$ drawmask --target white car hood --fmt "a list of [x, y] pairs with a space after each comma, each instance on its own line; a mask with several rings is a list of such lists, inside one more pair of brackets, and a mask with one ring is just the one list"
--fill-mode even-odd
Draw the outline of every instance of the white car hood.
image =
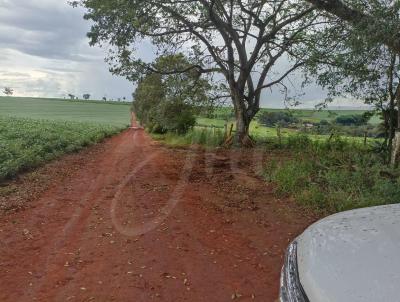
[[400, 205], [393, 205], [350, 211], [334, 215], [324, 219], [311, 226], [297, 239], [298, 245], [298, 266], [300, 281], [310, 302], [389, 302], [400, 301]]

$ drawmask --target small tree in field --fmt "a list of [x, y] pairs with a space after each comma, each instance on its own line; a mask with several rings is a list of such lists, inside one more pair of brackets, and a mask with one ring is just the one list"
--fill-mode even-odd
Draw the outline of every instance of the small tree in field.
[[83, 94], [83, 99], [85, 100], [89, 100], [90, 98], [90, 94]]
[[71, 100], [75, 100], [75, 95], [71, 94], [68, 94], [68, 96]]
[[[202, 106], [208, 103], [209, 98], [208, 94], [211, 87], [207, 80], [201, 78], [197, 73], [192, 70], [186, 72], [177, 74], [162, 75], [158, 73], [150, 73], [141, 80], [135, 92], [134, 97], [133, 109], [141, 123], [148, 127], [151, 131], [162, 133], [169, 131], [174, 131], [180, 133], [184, 133], [194, 126], [196, 121], [195, 113], [201, 110]], [[164, 56], [157, 59], [154, 64], [157, 69], [172, 70], [179, 68], [184, 69], [190, 65], [189, 61], [181, 54]]]
[[8, 96], [12, 96], [14, 92], [14, 91], [13, 89], [9, 87], [5, 87], [3, 91], [4, 94]]

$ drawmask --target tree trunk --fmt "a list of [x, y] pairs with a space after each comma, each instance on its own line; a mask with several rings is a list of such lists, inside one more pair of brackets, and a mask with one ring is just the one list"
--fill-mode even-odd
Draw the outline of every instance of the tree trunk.
[[232, 144], [236, 146], [243, 147], [254, 147], [254, 142], [251, 138], [249, 134], [249, 128], [251, 120], [252, 119], [249, 119], [245, 111], [240, 110], [236, 110], [236, 132], [234, 136], [229, 139], [228, 138], [227, 144]]
[[397, 167], [400, 159], [400, 130], [397, 130], [393, 141], [392, 144], [392, 149], [391, 162], [392, 166]]
[[249, 122], [246, 117], [246, 113], [241, 110], [237, 110], [236, 115], [236, 135], [240, 143], [246, 136], [250, 135], [249, 134]]
[[234, 145], [242, 147], [255, 147], [255, 142], [250, 138], [249, 132], [250, 124], [255, 115], [258, 111], [256, 107], [255, 102], [249, 102], [245, 97], [240, 89], [238, 89], [237, 85], [233, 84], [231, 85], [232, 101], [234, 105], [236, 121], [236, 130], [235, 135], [231, 136], [226, 140], [225, 145]]
[[397, 109], [398, 109], [397, 114], [398, 114], [397, 127], [392, 144], [391, 155], [391, 163], [393, 167], [397, 167], [399, 165], [400, 157], [400, 86], [399, 86], [396, 91]]

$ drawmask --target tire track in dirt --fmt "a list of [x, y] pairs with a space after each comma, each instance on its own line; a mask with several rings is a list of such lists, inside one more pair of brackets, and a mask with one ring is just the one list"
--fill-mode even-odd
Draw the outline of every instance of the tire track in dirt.
[[[98, 192], [101, 192], [103, 188], [109, 186], [113, 176], [108, 174], [103, 167], [109, 167], [109, 162], [117, 162], [117, 165], [123, 161], [116, 156], [113, 152], [105, 154], [105, 159], [100, 164], [100, 170], [98, 171], [98, 175], [91, 183], [87, 184], [86, 193], [81, 197], [79, 207], [76, 209], [71, 218], [61, 231], [61, 238], [55, 238], [55, 241], [50, 251], [45, 252], [46, 254], [53, 255], [47, 259], [44, 271], [45, 278], [51, 280], [61, 276], [64, 272], [60, 272], [60, 266], [55, 267], [51, 264], [57, 263], [61, 264], [66, 263], [65, 258], [69, 251], [77, 249], [76, 245], [81, 233], [83, 232], [91, 213], [91, 209], [96, 199], [100, 197]], [[47, 293], [45, 279], [44, 282], [39, 282], [37, 285], [27, 292], [26, 298], [33, 297], [42, 292]], [[121, 144], [126, 144], [125, 140], [123, 140], [117, 144], [115, 149], [117, 150], [121, 148]], [[46, 299], [51, 298], [47, 296]]]
[[[8, 214], [0, 224], [0, 301], [233, 301], [275, 301], [278, 295], [279, 275], [283, 252], [289, 241], [315, 219], [289, 201], [276, 199], [271, 192], [271, 188], [253, 173], [252, 154], [247, 158], [235, 151], [206, 152], [199, 149], [174, 150], [157, 145], [141, 130], [130, 129], [104, 143], [102, 152], [86, 158], [73, 176], [57, 182], [28, 208], [18, 213]], [[243, 164], [236, 162], [237, 156], [243, 158]], [[122, 227], [133, 232], [124, 232]]]

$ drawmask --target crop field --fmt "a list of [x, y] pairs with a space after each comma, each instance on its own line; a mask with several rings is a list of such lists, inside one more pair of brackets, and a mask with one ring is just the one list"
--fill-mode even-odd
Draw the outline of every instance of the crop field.
[[130, 120], [129, 113], [129, 105], [75, 102], [43, 99], [17, 98], [0, 98], [0, 181], [14, 176], [20, 172], [36, 167], [65, 153], [73, 152], [102, 140], [125, 129], [129, 124]]
[[88, 101], [73, 101], [58, 99], [21, 98], [11, 97], [0, 97], [0, 116], [7, 116], [27, 118], [67, 121], [100, 123], [119, 126], [127, 126], [130, 122], [130, 104], [124, 103], [111, 103]]

